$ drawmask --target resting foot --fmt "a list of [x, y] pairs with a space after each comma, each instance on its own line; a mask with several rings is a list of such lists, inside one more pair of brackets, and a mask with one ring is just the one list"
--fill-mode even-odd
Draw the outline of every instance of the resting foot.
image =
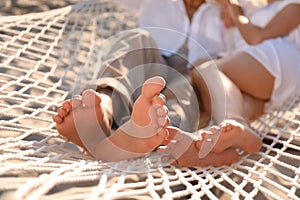
[[[240, 122], [233, 120], [225, 120], [220, 127], [213, 127], [206, 131], [200, 130], [196, 133], [187, 133], [173, 127], [168, 127], [171, 142], [168, 143], [166, 147], [164, 147], [162, 153], [166, 153], [166, 157], [174, 166], [189, 167], [198, 166], [205, 167], [211, 165], [216, 166], [229, 165], [237, 162], [239, 156], [236, 149], [240, 149], [250, 154], [255, 153], [261, 148], [262, 142], [261, 140], [250, 127]], [[211, 145], [215, 144], [211, 151], [207, 153], [204, 157], [202, 157], [201, 148], [207, 144], [203, 143], [211, 143]], [[215, 143], [214, 140], [218, 140]]]
[[64, 101], [61, 107], [57, 109], [57, 114], [53, 118], [54, 122], [56, 123], [56, 127], [59, 133], [67, 138], [72, 142], [84, 148], [85, 146], [80, 138], [80, 134], [84, 134], [86, 132], [93, 132], [100, 129], [100, 133], [94, 133], [101, 135], [103, 139], [108, 136], [110, 132], [111, 121], [112, 115], [112, 111], [111, 100], [108, 94], [104, 93], [98, 93], [93, 90], [87, 90], [83, 92], [82, 96], [78, 95], [69, 100]]
[[255, 153], [259, 151], [262, 145], [262, 141], [259, 137], [255, 131], [250, 128], [246, 121], [241, 118], [237, 119], [226, 120], [220, 125], [221, 129], [221, 133], [220, 138], [217, 142], [213, 149], [213, 152], [219, 153], [229, 148], [235, 148], [240, 149], [250, 154]]
[[[141, 95], [135, 102], [133, 106], [133, 110], [129, 121], [117, 129], [114, 134], [97, 146], [96, 157], [103, 160], [118, 160], [137, 157], [153, 151], [156, 148], [168, 137], [168, 131], [164, 128], [169, 124], [169, 120], [167, 116], [168, 111], [165, 105], [165, 97], [160, 92], [165, 86], [165, 81], [160, 77], [154, 77], [147, 80], [143, 85]], [[106, 155], [109, 151], [115, 153], [110, 153], [110, 156]], [[105, 149], [110, 151], [103, 150]]]
[[112, 101], [109, 95], [96, 92], [92, 90], [87, 90], [83, 93], [82, 98], [74, 97], [73, 99], [65, 101], [59, 109], [53, 119], [56, 124], [57, 129], [60, 134], [66, 137], [74, 143], [84, 148], [93, 156], [104, 161], [117, 161], [132, 158], [143, 155], [152, 151], [161, 144], [168, 135], [168, 131], [164, 128], [169, 124], [168, 111], [165, 105], [165, 97], [159, 93], [165, 86], [165, 81], [160, 77], [154, 77], [149, 79], [143, 84], [141, 96], [136, 101], [133, 106], [132, 116], [130, 120], [119, 128], [112, 135], [110, 131], [112, 115]]

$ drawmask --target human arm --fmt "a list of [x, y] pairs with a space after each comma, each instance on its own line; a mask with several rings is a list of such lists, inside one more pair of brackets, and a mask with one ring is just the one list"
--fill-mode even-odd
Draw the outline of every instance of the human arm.
[[239, 6], [233, 3], [229, 3], [230, 12], [235, 23], [241, 34], [247, 43], [251, 45], [256, 45], [267, 39], [284, 36], [286, 35], [300, 24], [300, 4], [290, 4], [285, 7], [273, 17], [269, 23], [263, 28], [256, 26], [250, 22], [248, 18], [244, 16], [244, 15]]
[[235, 27], [235, 23], [230, 13], [229, 7], [227, 2], [223, 0], [216, 0], [216, 3], [218, 3], [220, 7], [220, 17], [223, 22], [225, 28], [230, 28]]

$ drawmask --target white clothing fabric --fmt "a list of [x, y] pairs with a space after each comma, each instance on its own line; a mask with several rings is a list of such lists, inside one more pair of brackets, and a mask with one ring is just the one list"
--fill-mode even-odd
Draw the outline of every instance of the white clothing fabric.
[[[293, 3], [300, 4], [300, 0], [286, 0], [282, 1], [276, 1], [270, 4], [269, 4], [261, 9], [257, 10], [250, 18], [251, 23], [252, 23], [257, 26], [261, 27], [265, 27], [275, 15], [285, 7], [288, 5]], [[297, 46], [299, 50], [300, 48], [300, 26], [297, 27], [297, 28], [290, 32], [288, 36], [284, 37], [287, 39]]]
[[[148, 30], [156, 42], [161, 51], [164, 56], [169, 56], [180, 49], [188, 37], [188, 52], [187, 59], [190, 64], [201, 59], [211, 59], [227, 55], [234, 49], [236, 49], [236, 37], [242, 37], [237, 34], [238, 31], [226, 30], [220, 17], [220, 8], [218, 4], [213, 2], [213, 0], [207, 1], [201, 5], [195, 13], [190, 23], [183, 0], [113, 0], [116, 2], [135, 12], [139, 15], [140, 23], [140, 27]], [[243, 6], [246, 16], [250, 15], [258, 8], [265, 4], [265, 0], [259, 0], [255, 1], [251, 0], [239, 0], [239, 3]], [[243, 42], [239, 47], [244, 45]]]
[[140, 27], [145, 29], [149, 32], [156, 42], [161, 52], [164, 56], [169, 56], [178, 51], [183, 45], [188, 37], [188, 53], [187, 60], [191, 63], [199, 59], [207, 58], [210, 56], [215, 59], [220, 52], [225, 52], [223, 36], [224, 28], [221, 20], [220, 19], [220, 7], [215, 3], [205, 3], [201, 5], [194, 15], [191, 24], [190, 22], [182, 0], [139, 0], [138, 7], [136, 3], [134, 9], [130, 0], [114, 0], [128, 8], [135, 11], [139, 14], [139, 19]]
[[[275, 78], [275, 84], [273, 90], [272, 96], [270, 100], [265, 107], [266, 111], [277, 108], [291, 95], [297, 90], [299, 93], [300, 79], [300, 25], [292, 31], [286, 36], [267, 40], [258, 45], [248, 47], [242, 50], [249, 54], [261, 63]], [[266, 26], [271, 19], [280, 11], [287, 5], [291, 3], [300, 3], [300, 0], [285, 0], [283, 1], [277, 1], [270, 4], [254, 12], [250, 19], [252, 23], [258, 26], [262, 27]]]
[[[225, 48], [226, 50], [219, 55], [222, 57], [227, 56], [239, 51], [244, 48], [248, 46], [248, 45], [240, 33], [240, 32], [237, 27], [233, 27], [233, 28], [228, 29], [224, 32], [224, 36]], [[248, 18], [250, 18], [253, 14], [255, 12], [261, 8], [267, 5], [267, 1], [265, 0], [238, 0], [238, 2], [243, 10], [244, 15]]]
[[[191, 23], [188, 18], [183, 1], [181, 0], [174, 1], [170, 0], [156, 0], [155, 4], [153, 0], [149, 0], [142, 9], [142, 13], [140, 19], [140, 26], [150, 31], [151, 34], [157, 43], [159, 48], [163, 49], [161, 54], [168, 56], [178, 51], [178, 50], [184, 43], [188, 36], [188, 54], [187, 58], [190, 64], [199, 59], [206, 59], [210, 56], [215, 59], [220, 52], [225, 52], [224, 45], [223, 34], [224, 30], [222, 21], [220, 19], [220, 9], [218, 5], [214, 3], [205, 3], [200, 6], [193, 17]], [[169, 30], [168, 33], [161, 34], [160, 31], [153, 31], [150, 27], [156, 27]], [[181, 33], [181, 37], [180, 38], [176, 32]], [[153, 20], [150, 16], [156, 16]], [[161, 36], [167, 34], [167, 38]]]

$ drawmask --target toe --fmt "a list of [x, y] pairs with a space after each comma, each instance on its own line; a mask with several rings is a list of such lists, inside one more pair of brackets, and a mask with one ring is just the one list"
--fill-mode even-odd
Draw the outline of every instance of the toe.
[[61, 116], [57, 115], [56, 114], [53, 118], [53, 121], [57, 123], [58, 124], [62, 123], [63, 122], [63, 118]]
[[160, 91], [164, 88], [166, 84], [165, 80], [161, 77], [159, 76], [155, 76], [145, 81], [142, 88], [142, 96], [144, 96], [146, 98], [151, 98], [155, 96], [155, 95], [159, 95]]
[[71, 99], [70, 103], [73, 109], [78, 108], [76, 107], [81, 107], [82, 105], [82, 103], [81, 96], [77, 95], [75, 96], [73, 96], [72, 101]]
[[168, 109], [164, 104], [162, 107], [158, 107], [156, 111], [157, 115], [163, 117], [167, 115], [168, 113]]
[[159, 134], [157, 134], [160, 138], [165, 139], [169, 136], [169, 133], [167, 129], [162, 129], [162, 130], [157, 133]]
[[214, 134], [218, 133], [220, 131], [220, 127], [216, 126], [212, 126], [209, 130]]
[[202, 146], [203, 140], [197, 140], [195, 143], [197, 149], [200, 150]]
[[67, 101], [63, 102], [62, 106], [65, 110], [70, 111], [72, 109], [72, 105], [70, 101]]
[[158, 125], [161, 127], [165, 127], [169, 125], [169, 118], [167, 117], [159, 117], [158, 120]]
[[222, 128], [223, 128], [225, 132], [233, 130], [236, 126], [237, 127], [241, 128], [240, 124], [233, 120], [225, 120], [221, 127]]
[[159, 95], [153, 97], [153, 99], [152, 104], [155, 105], [164, 105], [166, 100], [165, 96], [163, 94], [159, 94]]
[[99, 106], [99, 105], [101, 102], [101, 98], [97, 92], [91, 89], [87, 89], [89, 90], [85, 90], [82, 95], [82, 100], [83, 104], [87, 106], [88, 107], [92, 107]]
[[62, 107], [60, 107], [57, 111], [57, 112], [60, 117], [64, 117], [68, 115], [68, 111], [66, 110]]

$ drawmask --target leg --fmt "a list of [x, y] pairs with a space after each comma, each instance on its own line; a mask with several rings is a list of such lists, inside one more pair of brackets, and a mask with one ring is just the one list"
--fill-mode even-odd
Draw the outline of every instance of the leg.
[[[188, 112], [187, 110], [193, 108], [187, 104], [192, 102], [192, 94], [190, 85], [178, 87], [172, 87], [169, 83], [174, 79], [178, 80], [179, 73], [167, 66], [165, 61], [161, 55], [159, 50], [148, 32], [138, 29], [135, 30], [126, 31], [119, 34], [115, 37], [111, 38], [105, 42], [104, 47], [108, 46], [107, 51], [102, 54], [106, 55], [103, 64], [108, 64], [99, 78], [97, 85], [100, 90], [108, 86], [117, 91], [123, 102], [125, 102], [123, 107], [119, 109], [113, 103], [114, 111], [114, 119], [117, 125], [120, 126], [129, 119], [132, 104], [138, 97], [141, 93], [140, 88], [146, 79], [159, 75], [165, 78], [168, 84], [168, 88], [175, 92], [179, 100], [173, 100], [167, 102], [170, 111], [169, 115], [173, 124], [178, 127], [180, 126], [186, 130], [190, 130], [195, 131], [197, 127], [194, 118], [198, 117], [194, 111]], [[189, 116], [185, 113], [194, 113]], [[183, 92], [179, 89], [183, 87]], [[163, 90], [164, 95], [166, 90]]]
[[273, 89], [274, 85], [274, 77], [267, 71], [263, 65], [247, 53], [243, 52], [239, 52], [231, 56], [215, 61], [220, 70], [239, 88], [242, 92], [259, 99], [264, 100], [269, 100], [272, 94]]
[[114, 119], [117, 125], [120, 126], [127, 121], [130, 116], [132, 105], [141, 94], [140, 88], [147, 79], [158, 75], [165, 78], [168, 74], [166, 68], [168, 67], [162, 67], [165, 63], [154, 41], [146, 30], [138, 29], [132, 29], [134, 30], [124, 31], [108, 39], [102, 44], [103, 52], [103, 65], [99, 67], [100, 71], [96, 84], [97, 86], [97, 91], [101, 91], [104, 88], [110, 87], [114, 90], [114, 94], [118, 94], [119, 98], [121, 99], [121, 103], [115, 103], [115, 97], [113, 102], [114, 112]]
[[243, 97], [241, 92], [231, 80], [226, 77], [223, 73], [219, 71], [217, 67], [213, 61], [209, 61], [195, 68], [192, 72], [192, 80], [197, 89], [201, 95], [202, 100], [204, 107], [204, 112], [205, 112], [212, 117], [216, 124], [220, 124], [224, 119], [229, 118], [235, 116], [240, 116], [244, 117]]
[[[249, 117], [244, 106], [244, 98], [242, 94], [235, 84], [216, 68], [213, 62], [208, 62], [201, 65], [193, 71], [193, 80], [201, 94], [204, 102], [208, 101], [211, 108], [212, 117], [217, 124], [226, 124], [227, 128], [223, 127], [221, 133], [215, 136], [213, 142], [204, 142], [199, 146], [200, 150], [199, 157], [203, 158], [212, 150], [220, 152], [220, 149], [224, 151], [229, 148], [238, 148], [234, 145], [244, 144], [245, 146], [238, 147], [250, 153], [258, 151], [261, 145], [261, 139], [248, 127], [247, 123], [244, 119], [244, 117], [248, 119]], [[246, 137], [254, 149], [248, 149], [246, 143], [239, 143]], [[225, 137], [232, 138], [230, 142], [226, 141]], [[249, 103], [250, 106], [255, 105]], [[195, 154], [198, 154], [196, 150]]]
[[264, 109], [266, 101], [259, 99], [253, 97], [244, 93], [243, 96], [244, 104], [244, 108], [245, 118], [249, 120], [249, 122], [254, 120], [263, 115], [264, 113]]

